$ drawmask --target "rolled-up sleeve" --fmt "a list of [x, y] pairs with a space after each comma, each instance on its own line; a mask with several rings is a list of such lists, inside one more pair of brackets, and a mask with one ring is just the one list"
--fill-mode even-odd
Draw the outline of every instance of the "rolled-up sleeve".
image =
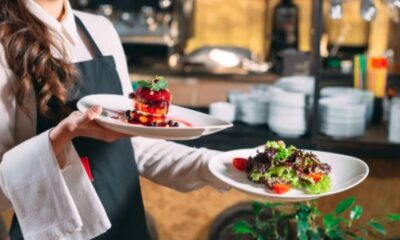
[[177, 190], [185, 192], [195, 190], [204, 186], [209, 185], [220, 191], [225, 191], [229, 189], [228, 185], [222, 182], [211, 173], [208, 167], [208, 161], [220, 152], [204, 148], [195, 148], [182, 145], [177, 143], [161, 140], [140, 137], [136, 137], [132, 139], [135, 152], [135, 158], [140, 173], [147, 178], [165, 186], [173, 188]]

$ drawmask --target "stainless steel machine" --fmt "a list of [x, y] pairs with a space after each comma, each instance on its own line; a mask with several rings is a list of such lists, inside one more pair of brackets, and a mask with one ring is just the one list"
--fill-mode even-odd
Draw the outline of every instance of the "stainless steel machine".
[[142, 61], [153, 58], [163, 59], [167, 61], [175, 54], [181, 55], [185, 47], [187, 40], [192, 35], [193, 24], [194, 0], [71, 0], [74, 7], [81, 10], [95, 12], [103, 15], [112, 21], [120, 36], [129, 60], [135, 62]]

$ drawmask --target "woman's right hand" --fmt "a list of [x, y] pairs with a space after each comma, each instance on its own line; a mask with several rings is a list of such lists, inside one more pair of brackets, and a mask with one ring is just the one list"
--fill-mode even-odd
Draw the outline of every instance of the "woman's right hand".
[[[50, 139], [54, 152], [56, 156], [60, 154], [63, 149], [68, 142], [77, 137], [86, 137], [104, 141], [110, 143], [121, 138], [128, 137], [128, 135], [116, 132], [109, 129], [103, 127], [93, 120], [101, 114], [102, 110], [101, 106], [92, 106], [87, 112], [83, 113], [76, 111], [73, 112], [67, 117], [63, 120], [54, 128], [50, 132]], [[63, 167], [65, 163], [59, 163], [61, 168]]]

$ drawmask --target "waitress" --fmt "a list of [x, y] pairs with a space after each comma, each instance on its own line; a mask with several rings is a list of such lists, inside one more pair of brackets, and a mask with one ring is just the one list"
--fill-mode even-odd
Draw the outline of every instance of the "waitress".
[[110, 240], [147, 239], [147, 234], [139, 181], [139, 174], [161, 184], [183, 191], [189, 191], [210, 184], [221, 191], [227, 187], [212, 176], [207, 167], [208, 160], [219, 152], [202, 148], [196, 149], [170, 142], [137, 137], [131, 138], [104, 128], [93, 121], [102, 111], [101, 107], [94, 107], [85, 113], [74, 111], [76, 101], [87, 95], [102, 93], [127, 95], [132, 92], [126, 61], [119, 37], [110, 22], [102, 17], [72, 10], [68, 0], [0, 0], [0, 120], [0, 206], [2, 210], [13, 208], [15, 213], [10, 232], [11, 239], [105, 239]]

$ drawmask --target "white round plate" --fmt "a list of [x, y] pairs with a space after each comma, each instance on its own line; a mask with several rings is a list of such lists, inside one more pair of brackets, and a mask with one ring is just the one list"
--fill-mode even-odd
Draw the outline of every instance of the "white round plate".
[[79, 100], [76, 107], [82, 112], [86, 112], [91, 106], [98, 105], [103, 107], [103, 114], [96, 119], [98, 123], [105, 127], [118, 132], [124, 133], [129, 135], [171, 140], [184, 140], [195, 139], [205, 135], [211, 134], [233, 126], [233, 124], [213, 117], [209, 115], [174, 105], [170, 105], [167, 118], [184, 122], [190, 123], [192, 126], [166, 127], [151, 127], [138, 124], [125, 123], [120, 120], [112, 118], [108, 112], [124, 112], [132, 109], [132, 100], [126, 96], [106, 94], [97, 94], [87, 96]]
[[288, 91], [299, 92], [308, 94], [313, 95], [314, 93], [315, 78], [308, 76], [286, 76], [288, 77], [283, 77], [277, 80], [276, 84], [274, 85], [282, 88]]
[[256, 154], [257, 147], [252, 149], [243, 149], [226, 152], [218, 155], [211, 159], [209, 163], [209, 168], [213, 175], [230, 186], [246, 193], [265, 198], [284, 202], [297, 201], [304, 201], [334, 194], [347, 190], [361, 183], [368, 175], [369, 169], [366, 163], [357, 158], [345, 155], [319, 151], [312, 151], [322, 162], [327, 163], [331, 166], [331, 171], [330, 175], [333, 183], [330, 191], [322, 194], [308, 194], [300, 190], [292, 189], [288, 192], [284, 194], [277, 194], [267, 189], [264, 185], [254, 183], [248, 180], [244, 171], [240, 171], [233, 167], [232, 162], [233, 158], [238, 157], [242, 157], [247, 158]]

